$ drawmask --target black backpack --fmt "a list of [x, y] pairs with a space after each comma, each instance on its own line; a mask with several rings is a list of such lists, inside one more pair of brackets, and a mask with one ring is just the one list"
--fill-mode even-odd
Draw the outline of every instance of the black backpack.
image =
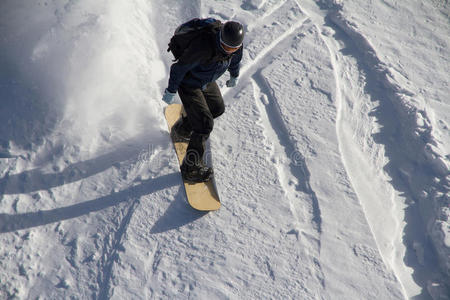
[[220, 21], [213, 18], [209, 18], [203, 19], [195, 18], [181, 25], [175, 30], [174, 34], [170, 40], [168, 47], [167, 52], [171, 52], [174, 56], [174, 61], [176, 61], [181, 57], [183, 53], [189, 46], [192, 41], [196, 38], [204, 34], [215, 34], [219, 29], [222, 23]]

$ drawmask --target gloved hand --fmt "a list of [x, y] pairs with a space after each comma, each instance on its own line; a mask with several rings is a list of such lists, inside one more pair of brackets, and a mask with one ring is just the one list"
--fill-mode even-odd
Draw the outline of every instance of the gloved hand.
[[226, 81], [226, 86], [229, 87], [235, 87], [237, 83], [238, 79], [237, 77], [232, 77], [232, 75], [228, 81]]
[[162, 98], [162, 100], [168, 104], [172, 104], [170, 103], [174, 102], [174, 98], [176, 94], [177, 93], [173, 93], [169, 92], [166, 88], [165, 90]]

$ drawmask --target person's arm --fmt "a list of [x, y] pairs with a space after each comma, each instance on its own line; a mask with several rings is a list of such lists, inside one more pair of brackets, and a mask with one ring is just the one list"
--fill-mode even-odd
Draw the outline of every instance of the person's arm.
[[233, 56], [231, 60], [230, 67], [229, 65], [228, 71], [230, 72], [230, 76], [236, 78], [239, 76], [240, 66], [240, 62], [242, 58], [243, 52], [243, 46], [241, 46], [236, 52]]
[[186, 64], [182, 64], [178, 62], [173, 64], [172, 65], [170, 69], [170, 75], [167, 90], [172, 93], [176, 93], [181, 82], [185, 76], [187, 72], [194, 68], [197, 64], [197, 63]]
[[169, 82], [167, 90], [172, 93], [176, 93], [181, 82], [187, 73], [201, 63], [204, 57], [209, 57], [209, 52], [207, 53], [208, 48], [205, 48], [204, 42], [201, 38], [193, 41], [188, 48], [184, 51], [182, 55], [176, 63], [172, 64], [170, 71], [170, 75]]

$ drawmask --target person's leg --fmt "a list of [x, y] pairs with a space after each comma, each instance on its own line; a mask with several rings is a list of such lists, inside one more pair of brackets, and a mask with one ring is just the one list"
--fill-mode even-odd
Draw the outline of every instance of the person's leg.
[[185, 111], [183, 106], [181, 118], [180, 117], [175, 123], [172, 128], [171, 134], [175, 135], [173, 137], [177, 139], [178, 140], [185, 141], [189, 141], [190, 138], [192, 133], [192, 127], [187, 117], [187, 113]]
[[205, 143], [213, 127], [213, 116], [210, 110], [202, 90], [198, 88], [194, 88], [180, 87], [178, 91], [187, 115], [187, 119], [191, 126], [193, 131], [188, 146], [184, 162], [190, 166], [202, 164], [205, 150]]
[[218, 117], [224, 113], [225, 109], [224, 101], [219, 88], [216, 82], [212, 82], [207, 85], [206, 89], [202, 91], [205, 98], [210, 111], [214, 119]]

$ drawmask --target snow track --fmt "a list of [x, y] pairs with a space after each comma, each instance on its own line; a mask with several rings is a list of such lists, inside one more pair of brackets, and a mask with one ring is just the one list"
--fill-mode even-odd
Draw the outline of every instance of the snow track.
[[[386, 262], [395, 270], [405, 288], [405, 293], [410, 296], [420, 293], [421, 288], [435, 280], [437, 265], [433, 260], [423, 261], [423, 251], [428, 252], [427, 256], [434, 256], [426, 237], [427, 233], [409, 229], [424, 226], [418, 215], [425, 213], [422, 217], [429, 222], [434, 223], [436, 216], [431, 216], [413, 202], [422, 202], [418, 196], [420, 189], [428, 190], [443, 189], [435, 185], [439, 180], [432, 183], [431, 177], [437, 176], [442, 178], [442, 173], [435, 163], [440, 159], [438, 155], [424, 167], [410, 165], [422, 164], [426, 154], [419, 154], [427, 149], [426, 143], [436, 143], [428, 135], [430, 128], [424, 130], [419, 127], [429, 124], [426, 113], [411, 106], [407, 99], [417, 96], [394, 79], [397, 75], [380, 60], [379, 56], [369, 40], [352, 23], [345, 19], [342, 6], [333, 3], [321, 6], [326, 9], [323, 19], [317, 14], [314, 19], [324, 28], [322, 36], [328, 47], [335, 71], [337, 90], [336, 96], [338, 108], [336, 128], [343, 160], [352, 183], [364, 209], [365, 214], [377, 241], [378, 247]], [[429, 275], [424, 276], [419, 280], [412, 280], [410, 267], [416, 269], [420, 264]], [[416, 256], [405, 266], [402, 258]], [[387, 212], [380, 221], [379, 211]], [[403, 192], [404, 196], [398, 196], [395, 190]], [[417, 116], [425, 121], [416, 123]], [[398, 173], [398, 169], [405, 170], [404, 175]], [[430, 167], [435, 170], [432, 175], [429, 171]], [[419, 254], [415, 245], [420, 245]], [[438, 242], [436, 250], [441, 251]], [[407, 183], [403, 182], [406, 174]], [[403, 231], [406, 236], [399, 235]], [[309, 7], [314, 9], [314, 4]]]
[[[382, 149], [373, 144], [371, 134], [377, 130], [374, 120], [370, 118], [371, 112], [376, 107], [370, 103], [370, 97], [365, 94], [364, 87], [372, 78], [368, 77], [365, 71], [357, 68], [358, 62], [339, 54], [345, 48], [346, 53], [352, 53], [356, 51], [349, 46], [340, 44], [339, 41], [349, 39], [336, 34], [330, 39], [331, 31], [324, 29], [320, 36], [328, 50], [334, 73], [336, 90], [335, 94], [337, 114], [336, 119], [336, 131], [342, 160], [349, 178], [361, 204], [377, 243], [377, 247], [384, 260], [392, 269], [396, 271], [396, 275], [402, 277], [401, 272], [408, 273], [403, 270], [398, 270], [398, 259], [401, 246], [401, 238], [396, 233], [401, 232], [400, 221], [397, 216], [402, 214], [397, 207], [393, 192], [381, 170], [372, 170], [385, 162], [379, 159], [384, 155]], [[371, 213], [380, 211], [386, 211], [381, 227], [378, 225], [380, 216]], [[326, 20], [321, 20], [320, 16], [316, 16], [316, 22], [324, 26]], [[371, 158], [372, 162], [367, 162], [367, 157]], [[317, 32], [321, 31], [316, 23]], [[368, 151], [365, 155], [359, 151]], [[382, 179], [375, 182], [374, 178]], [[339, 30], [333, 26], [333, 30]], [[375, 162], [375, 166], [370, 164]]]
[[129, 204], [127, 208], [126, 215], [122, 219], [118, 228], [111, 241], [105, 240], [104, 248], [103, 249], [104, 253], [102, 254], [100, 262], [101, 270], [99, 273], [99, 277], [98, 281], [99, 287], [99, 292], [98, 299], [108, 299], [111, 286], [112, 269], [114, 265], [118, 255], [119, 251], [123, 250], [122, 242], [128, 226], [130, 222], [132, 216], [135, 210], [137, 205], [139, 204], [138, 200], [135, 200]]
[[[270, 159], [278, 173], [279, 181], [289, 201], [294, 216], [304, 216], [301, 218], [296, 217], [297, 221], [301, 219], [306, 219], [305, 223], [313, 225], [316, 237], [320, 242], [321, 224], [321, 217], [319, 205], [315, 194], [310, 187], [309, 182], [309, 172], [305, 165], [305, 161], [301, 153], [297, 151], [291, 141], [287, 140], [288, 135], [281, 118], [278, 109], [275, 105], [275, 101], [268, 87], [260, 73], [256, 73], [255, 77], [257, 80], [253, 81], [255, 102], [257, 104], [265, 130], [265, 142], [268, 148], [272, 148], [271, 159]], [[307, 209], [300, 209], [299, 204], [304, 202], [309, 203], [310, 207]], [[302, 198], [300, 193], [307, 195], [307, 199]], [[306, 218], [304, 211], [307, 211], [310, 216]], [[294, 228], [291, 232], [297, 232], [297, 236], [299, 231]], [[259, 81], [259, 85], [255, 84]], [[261, 93], [262, 90], [266, 92]]]

